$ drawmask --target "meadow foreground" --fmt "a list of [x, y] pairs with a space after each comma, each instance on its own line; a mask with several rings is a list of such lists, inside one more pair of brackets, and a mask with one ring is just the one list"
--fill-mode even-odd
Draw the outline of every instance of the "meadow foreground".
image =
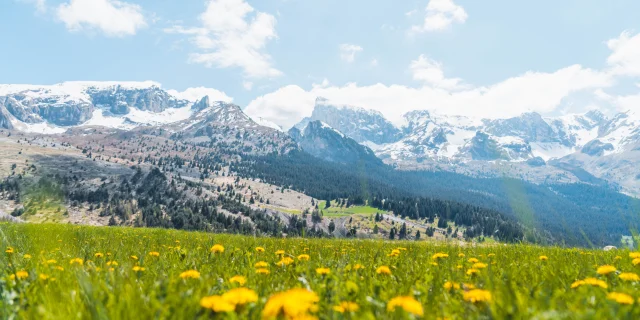
[[269, 319], [408, 319], [412, 318], [437, 319], [636, 319], [640, 317], [639, 284], [640, 253], [619, 250], [610, 252], [521, 245], [499, 245], [479, 247], [461, 247], [440, 243], [313, 239], [279, 239], [155, 229], [88, 227], [61, 225], [9, 224], [0, 224], [0, 316], [35, 319], [158, 319], [168, 318]]

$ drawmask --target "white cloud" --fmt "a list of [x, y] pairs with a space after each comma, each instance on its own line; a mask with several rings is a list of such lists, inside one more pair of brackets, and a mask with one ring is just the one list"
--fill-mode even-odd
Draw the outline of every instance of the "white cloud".
[[611, 77], [607, 74], [585, 68], [579, 65], [573, 65], [551, 73], [529, 72], [486, 87], [468, 88], [454, 92], [441, 88], [426, 86], [419, 88], [396, 85], [377, 84], [368, 86], [359, 86], [353, 82], [342, 86], [313, 86], [311, 90], [305, 90], [297, 86], [287, 86], [253, 100], [248, 106], [245, 111], [252, 116], [258, 116], [274, 122], [286, 129], [312, 113], [315, 98], [319, 96], [325, 97], [338, 104], [354, 105], [379, 111], [394, 123], [401, 124], [403, 114], [409, 111], [427, 109], [440, 113], [464, 115], [485, 118], [497, 118], [515, 116], [528, 111], [536, 111], [544, 114], [556, 110], [568, 95], [584, 90], [611, 86]]
[[357, 45], [351, 44], [341, 44], [339, 47], [341, 59], [345, 61], [350, 63], [354, 61], [356, 53], [360, 52], [364, 49], [363, 48]]
[[208, 96], [211, 101], [217, 101], [232, 102], [233, 98], [229, 97], [223, 92], [212, 88], [200, 87], [192, 87], [180, 92], [176, 90], [167, 90], [168, 93], [175, 97], [193, 102], [196, 102], [203, 98], [203, 97]]
[[461, 79], [457, 78], [445, 78], [441, 63], [431, 59], [425, 55], [420, 55], [418, 59], [411, 62], [410, 69], [414, 80], [422, 81], [426, 84], [434, 87], [448, 89], [453, 89], [459, 87], [461, 84]]
[[253, 83], [249, 81], [243, 81], [243, 85], [244, 89], [248, 91], [252, 90], [253, 86]]
[[611, 39], [607, 41], [607, 45], [612, 51], [611, 55], [607, 58], [607, 62], [611, 67], [614, 74], [619, 75], [640, 76], [640, 34], [632, 35], [631, 31], [625, 31], [617, 38]]
[[42, 14], [46, 13], [47, 9], [46, 0], [19, 0], [17, 1], [33, 5], [36, 9], [36, 12], [40, 14]]
[[70, 2], [59, 5], [56, 13], [58, 18], [65, 24], [67, 29], [74, 32], [79, 31], [96, 29], [102, 31], [105, 35], [119, 37], [136, 34], [138, 30], [147, 26], [147, 22], [142, 12], [142, 8], [138, 5], [116, 0], [70, 0]]
[[453, 0], [430, 0], [426, 8], [426, 14], [423, 23], [420, 25], [416, 25], [412, 26], [411, 31], [418, 32], [439, 31], [447, 28], [454, 23], [464, 23], [468, 16], [466, 12], [462, 6], [455, 4]]
[[200, 52], [192, 53], [189, 60], [194, 63], [199, 63], [209, 67], [225, 68], [236, 67], [243, 69], [245, 76], [251, 78], [269, 78], [279, 76], [283, 73], [272, 66], [271, 58], [266, 52], [266, 46], [269, 41], [277, 38], [275, 27], [276, 21], [275, 16], [261, 12], [256, 12], [252, 18], [247, 17], [256, 10], [243, 0], [208, 0], [206, 9], [200, 16], [201, 27], [195, 28], [186, 28], [178, 25], [164, 30], [168, 33], [176, 33], [190, 35], [193, 43]]

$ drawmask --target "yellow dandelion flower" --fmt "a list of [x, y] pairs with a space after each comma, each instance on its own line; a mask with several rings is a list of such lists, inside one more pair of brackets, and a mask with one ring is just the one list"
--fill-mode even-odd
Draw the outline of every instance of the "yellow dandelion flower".
[[69, 264], [72, 265], [83, 265], [84, 263], [83, 259], [79, 258], [73, 258], [75, 259], [71, 259]]
[[277, 255], [284, 255], [285, 253], [285, 251], [283, 250], [278, 250], [274, 253]]
[[265, 251], [266, 250], [262, 247], [256, 247], [255, 250], [256, 252], [260, 252], [260, 253]]
[[396, 257], [400, 255], [400, 250], [396, 249], [394, 249], [387, 255], [390, 257]]
[[449, 291], [452, 289], [458, 290], [459, 288], [460, 290], [460, 285], [461, 284], [450, 281], [448, 281], [444, 283], [443, 288]]
[[461, 265], [457, 265], [456, 268], [459, 269], [463, 269], [463, 266]]
[[613, 260], [619, 260], [623, 258], [621, 256], [617, 256], [613, 258], [615, 259]]
[[442, 258], [446, 258], [450, 256], [448, 254], [439, 252], [440, 253], [437, 253], [432, 256], [432, 260], [437, 260]]
[[246, 282], [247, 281], [245, 277], [243, 276], [238, 275], [231, 277], [229, 280], [230, 283], [236, 283], [241, 286], [243, 286]]
[[298, 256], [297, 259], [302, 261], [306, 261], [310, 260], [310, 256], [306, 254], [302, 254]]
[[477, 263], [480, 261], [476, 258], [471, 258], [467, 260], [469, 261], [467, 262], [472, 263]]
[[639, 274], [633, 273], [621, 273], [619, 276], [620, 279], [626, 281], [640, 281], [640, 276], [637, 275]]
[[49, 279], [50, 277], [48, 275], [44, 274], [39, 274], [38, 278], [42, 281], [45, 281]]
[[613, 266], [609, 265], [604, 265], [599, 267], [598, 266], [597, 273], [601, 275], [606, 275], [614, 272], [618, 270]]
[[464, 283], [460, 286], [465, 290], [471, 290], [476, 289], [476, 286], [472, 284]]
[[392, 273], [389, 267], [387, 266], [381, 266], [376, 269], [376, 273], [378, 274], [391, 275]]
[[362, 269], [365, 267], [361, 264], [355, 264], [352, 268], [353, 270], [357, 270]]
[[135, 261], [139, 260], [137, 259], [139, 258], [135, 255], [131, 255], [133, 256], [130, 256], [130, 260], [131, 259]]
[[257, 270], [256, 268], [256, 273], [259, 274], [266, 274], [264, 275], [270, 274], [270, 271], [268, 269], [264, 268], [258, 268]]
[[316, 269], [316, 273], [320, 275], [326, 275], [330, 274], [330, 269], [328, 268], [321, 267]]
[[277, 261], [277, 265], [283, 266], [287, 266], [295, 262], [294, 261], [292, 258], [288, 257], [283, 257], [278, 263]]
[[466, 256], [465, 255], [464, 253], [460, 253], [459, 252], [458, 257], [462, 258]]
[[180, 274], [180, 278], [185, 279], [199, 279], [200, 277], [200, 272], [199, 272], [196, 270], [189, 270], [185, 271]]
[[24, 259], [28, 259], [27, 260], [32, 258], [33, 257], [29, 254], [24, 254], [23, 257]]
[[431, 265], [434, 266], [438, 266], [438, 263], [434, 262], [431, 262]]
[[476, 275], [480, 273], [480, 270], [472, 268], [467, 270], [466, 274], [471, 276]]
[[255, 263], [254, 267], [257, 268], [264, 268], [268, 267], [268, 263], [264, 261], [260, 261], [256, 263]]
[[636, 258], [632, 260], [632, 264], [635, 266], [640, 265], [640, 258]]
[[630, 258], [635, 259], [640, 258], [640, 252], [630, 252], [629, 255]]
[[64, 268], [60, 266], [56, 266], [55, 269], [59, 271], [64, 271]]
[[149, 252], [148, 255], [154, 257], [159, 257], [160, 253], [155, 251], [151, 251], [153, 252]]
[[132, 269], [133, 271], [138, 272], [142, 272], [146, 270], [144, 267], [138, 266], [134, 266]]
[[118, 266], [118, 265], [117, 261], [109, 261], [105, 264], [108, 266]]
[[22, 271], [17, 271], [15, 274], [15, 278], [17, 278], [21, 280], [27, 279], [29, 275], [27, 271], [21, 270]]
[[550, 258], [546, 257], [548, 256], [543, 255], [539, 256], [539, 260], [544, 261], [546, 261]]
[[235, 288], [230, 290], [222, 295], [222, 298], [235, 306], [248, 304], [249, 303], [258, 302], [258, 296], [256, 292], [250, 289], [243, 287]]
[[480, 289], [472, 289], [474, 290], [467, 291], [463, 293], [463, 299], [466, 301], [474, 303], [479, 302], [487, 302], [491, 301], [492, 297], [491, 293], [489, 291]]
[[482, 269], [487, 267], [487, 264], [485, 263], [477, 262], [479, 263], [474, 263], [472, 267], [474, 269]]
[[421, 303], [411, 296], [398, 296], [391, 299], [387, 304], [387, 311], [393, 312], [398, 308], [400, 308], [407, 312], [417, 316], [423, 316], [424, 313], [423, 308]]
[[486, 256], [488, 257], [493, 257], [496, 255], [493, 253], [491, 253]]
[[317, 294], [311, 291], [301, 288], [295, 288], [283, 292], [277, 293], [271, 296], [266, 303], [262, 311], [262, 319], [271, 319], [283, 316], [288, 319], [298, 319], [318, 311], [318, 306], [319, 298]]
[[94, 254], [95, 259], [96, 258], [100, 258], [104, 257], [104, 254], [100, 252], [98, 252]]
[[606, 299], [614, 301], [620, 304], [623, 304], [630, 305], [634, 303], [634, 301], [633, 297], [629, 295], [624, 293], [614, 292], [609, 292]]
[[212, 310], [217, 313], [230, 312], [235, 310], [235, 305], [231, 303], [219, 295], [210, 296], [201, 298], [200, 303], [201, 307]]
[[340, 304], [333, 307], [333, 310], [340, 313], [350, 312], [354, 312], [358, 310], [359, 310], [359, 305], [353, 302], [344, 301], [340, 303]]
[[222, 253], [223, 253], [225, 249], [222, 245], [218, 244], [215, 244], [215, 245], [211, 247], [210, 251], [215, 254]]
[[15, 250], [14, 249], [13, 247], [7, 247], [5, 251], [5, 253], [9, 254], [13, 254]]
[[55, 264], [58, 262], [54, 259], [48, 259], [50, 260], [46, 260], [46, 264]]
[[578, 280], [572, 283], [571, 288], [575, 288], [579, 287], [583, 285], [588, 285], [600, 287], [605, 289], [609, 287], [605, 281], [594, 278], [587, 278], [583, 280]]

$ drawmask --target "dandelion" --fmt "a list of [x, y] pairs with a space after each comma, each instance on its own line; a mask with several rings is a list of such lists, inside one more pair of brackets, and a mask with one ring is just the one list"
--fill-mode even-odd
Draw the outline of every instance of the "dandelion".
[[606, 275], [614, 272], [618, 270], [614, 267], [610, 265], [604, 265], [599, 267], [598, 266], [597, 273], [601, 275]]
[[330, 274], [330, 269], [328, 268], [321, 267], [316, 269], [316, 273], [320, 275], [326, 275]]
[[575, 288], [579, 287], [583, 285], [587, 285], [600, 287], [606, 289], [608, 286], [606, 282], [605, 281], [594, 278], [587, 278], [583, 280], [578, 280], [572, 283], [571, 288]]
[[5, 253], [9, 254], [13, 254], [14, 252], [14, 248], [12, 247], [7, 247], [5, 251]]
[[494, 253], [490, 253], [486, 256], [489, 257], [493, 257], [496, 255]]
[[254, 302], [258, 302], [258, 296], [255, 291], [243, 287], [235, 288], [230, 290], [222, 295], [222, 298], [236, 307], [239, 305], [243, 305]]
[[419, 302], [414, 298], [410, 296], [399, 296], [391, 299], [387, 304], [387, 311], [394, 312], [398, 307], [407, 312], [417, 316], [422, 316], [424, 313], [423, 308], [420, 302]]
[[620, 279], [626, 281], [640, 281], [640, 276], [637, 275], [639, 274], [633, 273], [621, 273], [619, 276]]
[[50, 260], [46, 260], [45, 263], [48, 264], [55, 264], [58, 262], [54, 259], [48, 259]]
[[458, 257], [462, 258], [466, 256], [465, 255], [464, 253], [460, 253], [459, 252]]
[[27, 271], [21, 270], [16, 272], [14, 278], [19, 278], [17, 279], [23, 280], [27, 278], [28, 278], [29, 275]]
[[546, 261], [550, 258], [546, 257], [548, 256], [543, 255], [539, 256], [539, 260], [544, 261]]
[[55, 269], [59, 271], [64, 271], [64, 268], [60, 266], [56, 266]]
[[229, 280], [230, 283], [236, 283], [241, 286], [243, 286], [246, 282], [247, 281], [245, 277], [243, 276], [238, 275], [231, 277]]
[[292, 258], [288, 257], [283, 257], [278, 263], [277, 261], [277, 265], [283, 266], [287, 266], [293, 263], [295, 261]]
[[278, 250], [274, 253], [279, 256], [286, 254], [285, 253], [285, 251], [283, 250]]
[[479, 302], [487, 302], [491, 301], [492, 297], [491, 293], [489, 291], [480, 289], [472, 289], [474, 290], [467, 291], [463, 293], [463, 299], [466, 301], [474, 303]]
[[154, 257], [159, 257], [160, 253], [155, 251], [151, 251], [153, 252], [149, 252], [148, 255]]
[[449, 255], [445, 253], [440, 253], [442, 252], [438, 253], [437, 253], [432, 256], [432, 260], [437, 260], [442, 258], [446, 258], [450, 256]]
[[640, 258], [636, 258], [632, 260], [632, 264], [635, 266], [640, 265]]
[[396, 249], [393, 249], [390, 254], [389, 254], [386, 256], [392, 257], [396, 257], [400, 255], [400, 250]]
[[144, 267], [138, 266], [134, 266], [132, 269], [133, 271], [138, 272], [142, 272], [146, 270]]
[[104, 257], [104, 254], [99, 252], [98, 252], [94, 254], [95, 259], [96, 258], [100, 258]]
[[45, 274], [39, 274], [38, 278], [42, 281], [45, 281], [49, 279], [49, 276]]
[[181, 279], [199, 279], [200, 277], [200, 272], [199, 272], [196, 270], [188, 270], [181, 273], [180, 276]]
[[70, 260], [70, 265], [83, 265], [84, 263], [83, 259], [79, 258], [75, 258]]
[[352, 268], [353, 270], [357, 270], [362, 269], [365, 267], [361, 264], [355, 264]]
[[270, 274], [270, 271], [268, 269], [264, 268], [258, 268], [257, 270], [256, 268], [256, 273], [259, 274], [266, 274], [264, 275]]
[[268, 267], [268, 263], [264, 261], [260, 261], [256, 263], [255, 263], [254, 267], [257, 268], [264, 268]]
[[298, 256], [297, 259], [303, 261], [308, 261], [310, 258], [310, 256], [306, 254], [302, 254]]
[[265, 251], [266, 250], [262, 247], [257, 247], [256, 246], [255, 251], [261, 253]]
[[640, 258], [640, 252], [630, 252], [629, 255], [630, 258], [635, 259]]
[[392, 273], [389, 267], [387, 266], [381, 266], [376, 269], [376, 273], [378, 274], [391, 275]]
[[317, 303], [319, 302], [319, 298], [317, 294], [311, 291], [301, 288], [296, 288], [283, 292], [277, 293], [271, 296], [266, 303], [262, 311], [262, 319], [269, 319], [276, 318], [282, 315], [289, 319], [301, 318], [310, 314], [318, 311]]
[[212, 310], [217, 313], [226, 312], [230, 312], [235, 310], [235, 305], [226, 300], [222, 296], [216, 295], [212, 296], [204, 297], [200, 300], [201, 307]]
[[215, 245], [211, 247], [210, 251], [215, 254], [222, 253], [223, 253], [225, 249], [224, 248], [223, 246], [219, 244], [215, 244]]
[[459, 288], [460, 290], [460, 284], [450, 281], [448, 281], [444, 283], [443, 288], [449, 291], [452, 289], [458, 290]]
[[33, 257], [29, 254], [25, 254], [24, 253], [23, 258], [28, 260], [32, 258]]
[[624, 293], [615, 292], [611, 292], [607, 295], [607, 299], [610, 300], [614, 301], [620, 304], [625, 304], [630, 305], [634, 303], [634, 301], [633, 297], [629, 295]]
[[135, 255], [131, 255], [133, 256], [130, 256], [130, 260], [131, 259], [135, 261], [139, 260], [137, 259], [139, 258]]
[[467, 260], [469, 261], [467, 262], [472, 263], [477, 263], [480, 261], [476, 258], [471, 258]]
[[472, 268], [467, 270], [466, 274], [470, 276], [476, 275], [480, 273], [480, 270]]
[[487, 267], [487, 264], [485, 263], [477, 262], [479, 263], [474, 263], [472, 267], [474, 269], [482, 269]]
[[118, 266], [118, 263], [115, 261], [109, 261], [105, 264], [108, 266]]
[[353, 302], [344, 301], [340, 303], [340, 304], [333, 307], [333, 310], [340, 313], [350, 312], [354, 312], [358, 310], [359, 309], [359, 305]]

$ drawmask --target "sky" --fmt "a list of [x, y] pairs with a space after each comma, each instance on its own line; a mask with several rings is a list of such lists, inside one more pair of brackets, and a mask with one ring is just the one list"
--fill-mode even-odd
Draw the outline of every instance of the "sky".
[[286, 129], [312, 113], [315, 97], [322, 96], [339, 105], [351, 105], [379, 111], [394, 123], [402, 123], [402, 115], [411, 110], [426, 109], [441, 113], [493, 118], [509, 117], [532, 111], [551, 116], [599, 109], [608, 114], [640, 108], [640, 1], [562, 0], [516, 1], [504, 0], [259, 0], [3, 0], [0, 5], [0, 84], [51, 84], [67, 81], [154, 81], [185, 96], [205, 94], [240, 105], [249, 115], [273, 121]]

